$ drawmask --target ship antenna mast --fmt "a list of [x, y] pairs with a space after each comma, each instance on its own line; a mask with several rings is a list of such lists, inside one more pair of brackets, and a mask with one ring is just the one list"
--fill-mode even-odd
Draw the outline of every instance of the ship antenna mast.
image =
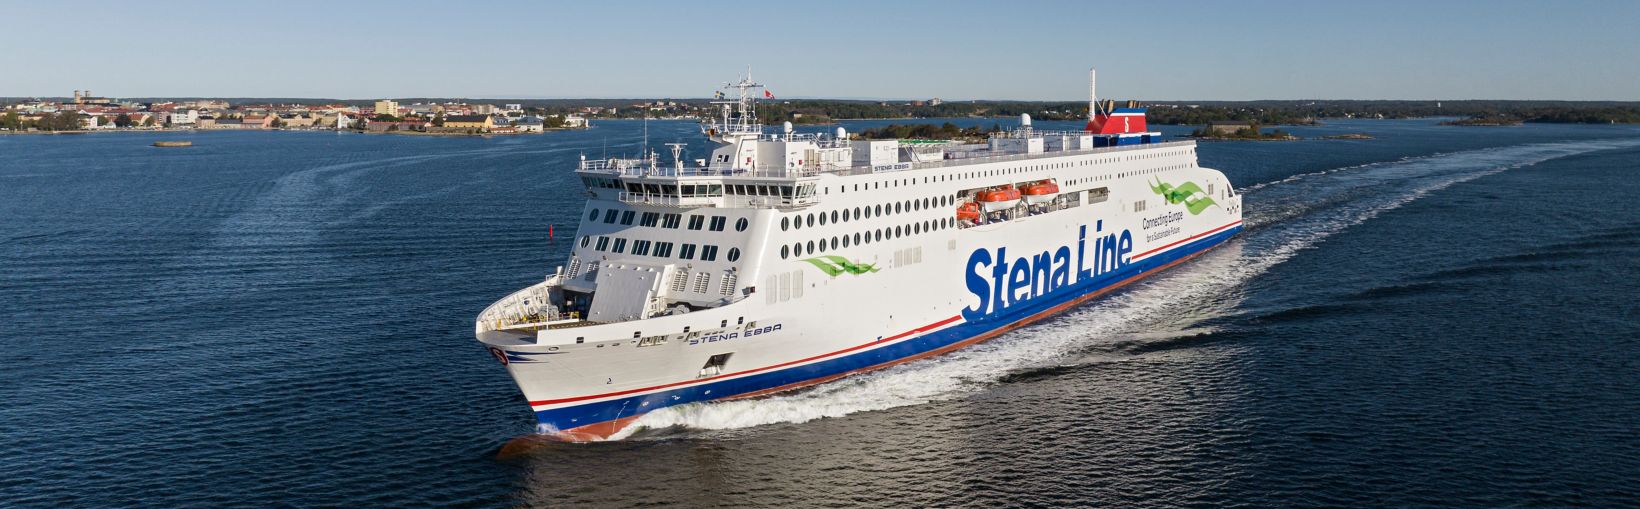
[[1096, 119], [1098, 107], [1095, 83], [1096, 85], [1096, 73], [1095, 68], [1090, 67], [1089, 74], [1089, 108], [1088, 119], [1090, 122]]
[[733, 88], [738, 90], [737, 112], [742, 125], [749, 125], [755, 122], [755, 98], [751, 91], [756, 88], [761, 88], [763, 85], [753, 82], [750, 65], [746, 74], [738, 83], [725, 84], [726, 88]]
[[670, 147], [673, 156], [675, 169], [682, 171], [683, 165], [681, 158], [681, 154], [686, 144], [680, 142], [678, 143], [667, 143], [666, 145]]

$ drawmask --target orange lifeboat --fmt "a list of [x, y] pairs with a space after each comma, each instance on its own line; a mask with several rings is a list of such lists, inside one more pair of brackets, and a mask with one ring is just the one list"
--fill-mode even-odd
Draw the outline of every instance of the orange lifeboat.
[[1056, 183], [1049, 180], [1044, 180], [1025, 187], [1023, 193], [1025, 201], [1030, 204], [1038, 204], [1049, 203], [1059, 194], [1060, 190]]
[[1021, 200], [1020, 191], [1012, 186], [1002, 186], [977, 193], [976, 200], [986, 213], [1014, 208]]
[[977, 221], [980, 216], [980, 208], [978, 204], [973, 202], [962, 202], [957, 208], [956, 217], [960, 220]]

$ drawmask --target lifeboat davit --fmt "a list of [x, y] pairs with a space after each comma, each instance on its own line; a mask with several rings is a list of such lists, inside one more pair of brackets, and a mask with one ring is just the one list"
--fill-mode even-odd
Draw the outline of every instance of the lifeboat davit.
[[1023, 191], [1024, 199], [1028, 204], [1041, 204], [1051, 202], [1059, 194], [1060, 190], [1056, 183], [1046, 180], [1026, 186]]
[[958, 220], [962, 220], [977, 221], [980, 216], [980, 208], [978, 204], [973, 202], [964, 202], [957, 207], [956, 216]]
[[1014, 208], [1022, 200], [1019, 190], [1011, 186], [1005, 186], [978, 192], [976, 200], [985, 212], [992, 212]]

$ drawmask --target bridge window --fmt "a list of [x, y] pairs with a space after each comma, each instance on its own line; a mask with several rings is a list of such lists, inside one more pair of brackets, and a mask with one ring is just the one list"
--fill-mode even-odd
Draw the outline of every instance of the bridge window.
[[715, 261], [717, 253], [718, 247], [714, 245], [702, 245], [700, 253], [700, 260], [705, 261]]
[[701, 230], [704, 225], [705, 217], [700, 215], [692, 215], [689, 217], [688, 230]]
[[680, 226], [681, 220], [681, 214], [673, 213], [663, 214], [662, 223], [662, 227], [670, 229], [676, 229]]
[[634, 219], [636, 215], [635, 211], [628, 210], [623, 212], [621, 218], [620, 224], [625, 225], [632, 225]]
[[610, 241], [609, 237], [603, 236], [599, 236], [596, 245], [595, 250], [602, 252], [607, 250]]
[[649, 227], [653, 227], [657, 226], [659, 220], [660, 214], [656, 212], [644, 212], [639, 222], [640, 226]]
[[724, 231], [726, 223], [726, 216], [712, 216], [710, 226], [710, 231]]
[[663, 258], [671, 256], [674, 243], [672, 242], [657, 242], [655, 245], [655, 249], [654, 256]]
[[648, 255], [651, 244], [651, 241], [647, 240], [635, 240], [633, 243], [632, 255], [643, 256]]
[[608, 224], [615, 224], [618, 214], [618, 210], [611, 209], [606, 211], [604, 219], [604, 222]]
[[679, 258], [686, 260], [690, 260], [694, 259], [697, 247], [695, 244], [689, 243], [682, 243], [679, 249]]
[[623, 253], [626, 245], [626, 239], [622, 238], [615, 238], [614, 244], [612, 250], [613, 252], [618, 253]]

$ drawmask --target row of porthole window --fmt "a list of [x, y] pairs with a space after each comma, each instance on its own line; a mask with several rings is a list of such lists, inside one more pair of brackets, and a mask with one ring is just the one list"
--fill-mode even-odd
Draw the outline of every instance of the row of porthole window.
[[[673, 242], [654, 242], [647, 240], [634, 240], [632, 244], [631, 254], [641, 256], [651, 256], [663, 258], [671, 258]], [[700, 261], [715, 261], [719, 247], [715, 245], [698, 245], [690, 243], [680, 243], [678, 251], [678, 258], [686, 260], [696, 259], [697, 249]], [[627, 239], [617, 237], [597, 236], [595, 251], [610, 251], [620, 254], [627, 253]], [[725, 254], [728, 262], [737, 262], [741, 253], [738, 248], [730, 247]], [[594, 244], [591, 236], [581, 236], [580, 246], [584, 248]]]
[[[609, 224], [633, 225], [636, 218], [639, 226], [660, 227], [670, 229], [677, 229], [682, 225], [681, 214], [673, 213], [644, 212], [640, 219], [635, 210], [625, 210], [609, 209], [604, 212], [603, 222]], [[726, 216], [710, 216], [709, 221], [707, 216], [697, 215], [688, 216], [687, 230], [701, 230], [709, 227], [710, 231], [724, 231], [726, 223]], [[745, 218], [738, 218], [734, 226], [736, 232], [744, 232], [749, 226], [749, 220]], [[591, 222], [599, 220], [600, 209], [592, 209], [587, 217], [587, 221]]]
[[829, 240], [824, 238], [781, 246], [781, 258], [802, 257], [805, 253], [814, 254], [849, 247], [853, 245], [864, 245], [876, 242], [945, 229], [955, 226], [955, 220], [951, 218], [943, 218], [887, 228], [882, 228], [864, 232], [857, 232], [851, 235], [832, 236]]
[[825, 225], [829, 222], [834, 224], [848, 221], [929, 209], [933, 207], [946, 207], [954, 205], [955, 198], [948, 196], [908, 200], [900, 202], [832, 211], [785, 217], [781, 220], [782, 231]]

